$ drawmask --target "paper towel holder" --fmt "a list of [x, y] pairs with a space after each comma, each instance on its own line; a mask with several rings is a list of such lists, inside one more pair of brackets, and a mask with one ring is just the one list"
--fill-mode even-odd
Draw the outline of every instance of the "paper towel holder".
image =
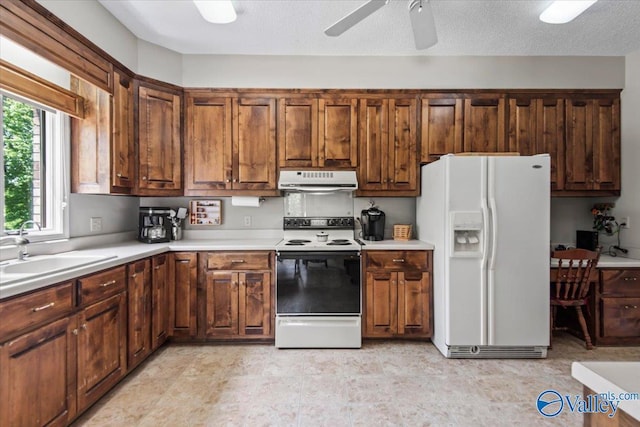
[[265, 197], [251, 196], [231, 196], [231, 205], [239, 207], [260, 207], [265, 200]]

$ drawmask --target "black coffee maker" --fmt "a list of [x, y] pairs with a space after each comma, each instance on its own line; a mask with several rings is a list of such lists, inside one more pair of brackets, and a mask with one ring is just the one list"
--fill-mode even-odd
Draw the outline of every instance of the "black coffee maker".
[[138, 240], [145, 243], [153, 243], [170, 242], [172, 234], [171, 209], [170, 208], [158, 207], [140, 207], [139, 214], [139, 225]]
[[365, 240], [374, 241], [384, 240], [385, 216], [384, 212], [371, 204], [370, 208], [361, 211], [362, 238]]

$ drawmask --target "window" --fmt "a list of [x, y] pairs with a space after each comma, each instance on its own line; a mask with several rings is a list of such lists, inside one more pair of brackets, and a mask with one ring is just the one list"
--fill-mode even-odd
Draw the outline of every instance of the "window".
[[68, 157], [68, 118], [65, 114], [14, 96], [10, 94], [0, 93], [2, 108], [0, 119], [2, 126], [2, 140], [3, 150], [0, 158], [3, 164], [3, 177], [1, 185], [3, 189], [3, 216], [0, 222], [3, 232], [16, 232], [24, 222], [31, 220], [41, 225], [41, 230], [30, 222], [25, 228], [30, 234], [29, 240], [34, 241], [68, 237], [66, 207], [68, 196], [68, 185], [65, 171]]

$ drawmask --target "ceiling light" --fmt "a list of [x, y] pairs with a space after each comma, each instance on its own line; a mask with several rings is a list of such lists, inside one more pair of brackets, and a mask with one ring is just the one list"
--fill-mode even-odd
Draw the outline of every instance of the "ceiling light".
[[540, 14], [539, 19], [545, 23], [556, 24], [561, 24], [569, 22], [574, 19], [597, 1], [598, 0], [557, 0], [552, 3]]
[[204, 19], [209, 22], [219, 24], [224, 24], [233, 22], [236, 20], [237, 16], [231, 0], [193, 0], [198, 10]]

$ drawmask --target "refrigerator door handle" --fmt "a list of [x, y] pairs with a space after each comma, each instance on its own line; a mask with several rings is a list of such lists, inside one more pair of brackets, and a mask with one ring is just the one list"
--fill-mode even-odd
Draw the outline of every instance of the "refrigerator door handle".
[[496, 246], [498, 235], [497, 227], [498, 221], [497, 211], [496, 200], [493, 194], [492, 194], [489, 200], [489, 207], [491, 219], [491, 252], [489, 258], [489, 270], [495, 270]]
[[486, 295], [488, 315], [487, 318], [487, 333], [488, 345], [495, 345], [495, 309], [494, 305], [495, 299], [495, 270], [496, 252], [498, 233], [498, 216], [495, 190], [496, 186], [495, 171], [495, 163], [493, 158], [488, 158], [487, 185], [487, 190], [491, 222], [490, 226], [491, 230], [490, 237], [491, 242], [487, 274], [487, 291]]
[[488, 309], [488, 284], [490, 272], [488, 268], [489, 260], [489, 254], [491, 250], [491, 244], [489, 236], [490, 220], [490, 211], [487, 205], [486, 197], [483, 197], [481, 204], [483, 216], [483, 232], [484, 236], [483, 249], [483, 254], [481, 264], [481, 269], [482, 273], [480, 279], [480, 286], [482, 298], [481, 309], [481, 333], [480, 342], [484, 345], [488, 344], [487, 332], [488, 326], [487, 321], [490, 317], [490, 312]]

